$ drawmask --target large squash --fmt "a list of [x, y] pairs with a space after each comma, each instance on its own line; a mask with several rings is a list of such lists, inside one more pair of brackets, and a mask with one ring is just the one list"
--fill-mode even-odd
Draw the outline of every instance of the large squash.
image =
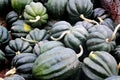
[[106, 80], [120, 80], [120, 76], [112, 76], [105, 79]]
[[88, 18], [91, 17], [91, 16], [93, 12], [93, 5], [91, 1], [92, 0], [69, 0], [69, 2], [67, 4], [67, 11], [69, 15], [69, 17], [72, 22], [76, 22], [80, 20], [81, 20], [80, 17], [81, 14], [85, 14], [83, 15]]
[[23, 77], [17, 74], [15, 74], [4, 78], [3, 80], [25, 80]]
[[31, 2], [30, 4], [25, 6], [24, 12], [24, 16], [26, 23], [30, 24], [32, 27], [39, 27], [43, 24], [47, 22], [48, 16], [46, 12], [46, 8], [44, 7], [42, 3], [38, 2], [34, 3], [36, 2]]
[[86, 57], [83, 62], [84, 63], [82, 67], [82, 69], [84, 73], [88, 78], [87, 80], [103, 80], [108, 77], [116, 75], [118, 75], [118, 72], [117, 63], [114, 57], [108, 53], [104, 51], [93, 51], [95, 52], [91, 52], [89, 55], [89, 57]]
[[50, 50], [40, 55], [39, 56], [36, 60], [33, 67], [33, 75], [36, 79], [41, 80], [54, 80], [52, 79], [59, 80], [64, 80], [75, 73], [77, 73], [75, 72], [79, 69], [80, 63], [76, 54], [75, 51], [71, 50], [73, 49], [61, 47], [57, 47], [55, 48]]

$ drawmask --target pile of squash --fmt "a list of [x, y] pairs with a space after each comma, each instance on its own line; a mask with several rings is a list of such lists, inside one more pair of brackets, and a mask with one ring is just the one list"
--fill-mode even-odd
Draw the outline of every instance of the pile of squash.
[[0, 76], [0, 80], [120, 80], [120, 71], [119, 73], [120, 66], [119, 61], [120, 63], [120, 24], [115, 24], [111, 17], [111, 14], [101, 7], [100, 2], [95, 0], [0, 0], [0, 16], [4, 21], [0, 23], [0, 72], [7, 67], [6, 73]]

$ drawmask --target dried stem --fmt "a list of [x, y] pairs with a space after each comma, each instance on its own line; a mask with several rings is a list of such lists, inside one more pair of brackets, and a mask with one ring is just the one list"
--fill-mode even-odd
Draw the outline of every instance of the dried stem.
[[83, 47], [80, 45], [79, 44], [80, 52], [81, 53], [77, 54], [78, 59], [81, 55], [82, 57], [83, 51]]
[[7, 72], [6, 72], [5, 76], [9, 76], [15, 74], [16, 72], [16, 68], [12, 68], [12, 69]]
[[118, 24], [113, 33], [111, 37], [105, 40], [108, 42], [111, 42], [114, 38], [115, 40], [116, 34], [117, 32], [120, 27], [120, 24]]
[[55, 41], [62, 39], [65, 35], [69, 33], [71, 31], [67, 30], [69, 31], [65, 31], [59, 36], [61, 37], [55, 38], [52, 36], [50, 38]]
[[80, 18], [81, 18], [85, 21], [92, 23], [94, 23], [98, 25], [100, 24], [97, 22], [97, 21], [86, 18], [82, 13], [80, 16]]
[[28, 20], [31, 22], [35, 22], [39, 21], [41, 17], [40, 16], [36, 16], [36, 17], [37, 18]]
[[22, 40], [32, 43], [38, 43], [38, 41], [26, 39], [26, 38], [21, 37]]

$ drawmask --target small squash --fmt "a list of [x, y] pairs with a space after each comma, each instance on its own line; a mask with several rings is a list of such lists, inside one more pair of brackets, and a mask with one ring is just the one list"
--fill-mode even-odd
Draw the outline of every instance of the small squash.
[[42, 41], [37, 44], [35, 46], [33, 50], [33, 54], [34, 53], [38, 56], [48, 51], [57, 47], [64, 47], [64, 46], [61, 42], [57, 41]]
[[37, 43], [44, 40], [48, 39], [49, 35], [48, 37], [48, 33], [45, 29], [41, 29], [41, 30], [37, 28], [34, 29], [29, 32], [29, 34], [27, 34], [26, 38], [22, 38], [23, 40], [28, 42], [32, 45], [30, 46], [33, 46]]
[[90, 18], [93, 12], [93, 2], [92, 4], [91, 0], [69, 0], [67, 4], [67, 10], [70, 20], [75, 23], [80, 20], [81, 20], [80, 17], [81, 13], [82, 15], [83, 13], [86, 18]]
[[18, 16], [21, 16], [23, 12], [26, 5], [29, 4], [30, 4], [30, 2], [34, 1], [32, 0], [23, 0], [25, 1], [21, 0], [11, 0], [11, 5], [14, 10], [20, 15]]
[[80, 63], [78, 59], [77, 55], [74, 50], [73, 50], [69, 48], [60, 47], [56, 47], [56, 48], [50, 50], [40, 55], [39, 56], [36, 60], [33, 67], [33, 71], [32, 72], [34, 77], [39, 80], [53, 80], [51, 79], [60, 80], [64, 80], [72, 75], [76, 73], [76, 70], [77, 72], [81, 64]]
[[36, 2], [31, 2], [30, 4], [25, 6], [24, 12], [24, 16], [26, 23], [27, 23], [33, 27], [40, 27], [42, 24], [47, 23], [48, 15], [46, 12], [46, 8], [44, 7], [42, 3], [38, 2], [34, 3]]
[[14, 39], [16, 40], [11, 40], [8, 45], [7, 45], [5, 49], [6, 53], [6, 55], [8, 58], [12, 58], [16, 55], [22, 53], [27, 53], [32, 52], [32, 48], [29, 43], [24, 41], [19, 38]]
[[49, 16], [50, 14], [51, 20], [52, 18], [55, 19], [59, 19], [57, 20], [61, 19], [64, 19], [67, 12], [66, 11], [66, 7], [68, 0], [58, 0], [60, 1], [56, 0], [48, 0], [46, 4], [46, 5], [48, 12]]
[[108, 77], [116, 75], [118, 75], [118, 72], [117, 63], [114, 57], [107, 52], [103, 51], [93, 51], [95, 52], [91, 52], [88, 57], [87, 57], [84, 59], [82, 69], [84, 73], [87, 77], [88, 79], [86, 80], [103, 80]]
[[[17, 55], [13, 58], [11, 66], [13, 67], [11, 68], [15, 70], [14, 74], [15, 73], [16, 73], [20, 75], [26, 79], [29, 80], [33, 79], [32, 78], [32, 72], [33, 64], [36, 59], [36, 55], [31, 53], [24, 53]], [[6, 74], [6, 75], [10, 75], [11, 73], [9, 70]]]
[[10, 35], [8, 31], [5, 27], [0, 25], [0, 46], [3, 46], [1, 48], [7, 44], [10, 40]]
[[12, 25], [11, 30], [11, 34], [13, 37], [14, 38], [26, 37], [26, 36], [32, 29], [30, 25], [26, 24], [24, 20], [19, 20], [15, 21]]
[[14, 11], [10, 11], [6, 16], [6, 22], [9, 27], [11, 27], [13, 22], [17, 21], [18, 19], [18, 14]]
[[23, 77], [17, 74], [15, 74], [4, 78], [3, 80], [25, 80]]

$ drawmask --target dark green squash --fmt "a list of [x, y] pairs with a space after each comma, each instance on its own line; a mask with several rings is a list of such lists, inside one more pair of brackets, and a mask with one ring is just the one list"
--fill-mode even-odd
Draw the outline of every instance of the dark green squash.
[[0, 50], [0, 70], [2, 70], [2, 68], [3, 68], [6, 61], [6, 57], [4, 52]]
[[27, 34], [26, 38], [21, 38], [25, 41], [28, 41], [31, 45], [32, 46], [33, 46], [37, 43], [44, 40], [48, 39], [49, 35], [48, 37], [48, 33], [45, 29], [41, 29], [41, 30], [37, 28], [33, 29], [33, 30], [28, 33], [30, 34]]
[[81, 20], [80, 17], [81, 13], [82, 14], [87, 18], [90, 18], [93, 12], [93, 2], [92, 4], [91, 0], [69, 0], [69, 2], [67, 4], [67, 10], [69, 17], [73, 24], [74, 21], [74, 23], [80, 20]]
[[95, 25], [95, 26], [89, 29], [89, 33], [90, 33], [88, 37], [87, 38], [87, 43], [86, 41], [87, 49], [90, 51], [105, 51], [109, 52], [113, 50], [114, 50], [115, 46], [116, 48], [115, 38], [116, 36], [111, 29], [104, 25]]
[[54, 19], [58, 19], [56, 20], [63, 19], [64, 19], [66, 14], [66, 7], [68, 0], [58, 0], [60, 1], [56, 0], [48, 0], [46, 4], [47, 9], [48, 11], [48, 15], [49, 13], [51, 20], [53, 18]]
[[[26, 80], [30, 80], [34, 77], [32, 77], [32, 72], [33, 64], [36, 59], [36, 55], [31, 53], [21, 53], [23, 54], [16, 55], [12, 60], [12, 65], [11, 63], [12, 68], [15, 68], [15, 73], [16, 73], [20, 75], [26, 79]], [[11, 74], [9, 73], [8, 73], [6, 74]]]
[[120, 76], [112, 76], [105, 79], [106, 80], [120, 80]]
[[25, 1], [21, 0], [11, 0], [11, 5], [14, 10], [20, 15], [18, 16], [21, 16], [23, 12], [26, 5], [29, 4], [30, 4], [30, 2], [34, 1], [32, 0], [23, 0]]
[[17, 74], [15, 74], [4, 78], [3, 80], [25, 80], [23, 77]]
[[108, 77], [118, 75], [118, 72], [117, 63], [115, 59], [112, 55], [109, 55], [111, 54], [104, 51], [93, 51], [95, 52], [91, 52], [88, 57], [87, 57], [84, 59], [82, 69], [84, 73], [87, 77], [88, 79], [86, 80], [103, 80]]
[[24, 41], [19, 38], [14, 39], [16, 40], [11, 40], [8, 45], [7, 45], [5, 49], [6, 53], [6, 55], [8, 58], [12, 58], [16, 55], [22, 53], [27, 53], [32, 52], [32, 48], [29, 43]]
[[76, 71], [78, 71], [80, 65], [81, 65], [79, 61], [76, 52], [69, 48], [60, 47], [56, 47], [56, 48], [50, 50], [40, 55], [39, 56], [36, 60], [33, 67], [33, 71], [32, 72], [34, 77], [39, 80], [64, 80], [72, 75], [76, 73]]
[[34, 52], [38, 57], [41, 53], [42, 54], [48, 51], [57, 47], [64, 47], [64, 46], [61, 42], [57, 41], [42, 41], [37, 44], [35, 46], [33, 50], [33, 54]]
[[3, 46], [0, 48], [3, 48], [10, 40], [10, 35], [8, 31], [5, 27], [0, 25], [0, 46]]
[[6, 16], [6, 22], [9, 27], [11, 27], [13, 22], [17, 21], [18, 19], [18, 14], [14, 11], [10, 11]]
[[47, 23], [48, 15], [46, 12], [46, 8], [44, 7], [42, 3], [38, 2], [34, 3], [36, 2], [31, 2], [30, 4], [25, 6], [24, 12], [24, 16], [26, 23], [30, 24], [32, 27], [40, 27], [42, 24]]
[[67, 22], [63, 21], [61, 21], [56, 23], [53, 25], [53, 29], [52, 27], [50, 32], [51, 34], [51, 39], [54, 40], [59, 40], [63, 39], [65, 41], [63, 41], [66, 46], [75, 50], [75, 51], [79, 50], [79, 45], [85, 46], [86, 40], [87, 40], [88, 32], [85, 27], [81, 26], [82, 25], [77, 25], [73, 26]]
[[117, 61], [118, 62], [120, 62], [120, 44], [119, 46], [118, 44], [114, 50], [113, 54], [112, 54], [115, 58]]
[[14, 38], [26, 37], [27, 34], [32, 30], [31, 26], [25, 23], [24, 20], [19, 20], [15, 21], [12, 25], [11, 30], [11, 34], [13, 37]]

